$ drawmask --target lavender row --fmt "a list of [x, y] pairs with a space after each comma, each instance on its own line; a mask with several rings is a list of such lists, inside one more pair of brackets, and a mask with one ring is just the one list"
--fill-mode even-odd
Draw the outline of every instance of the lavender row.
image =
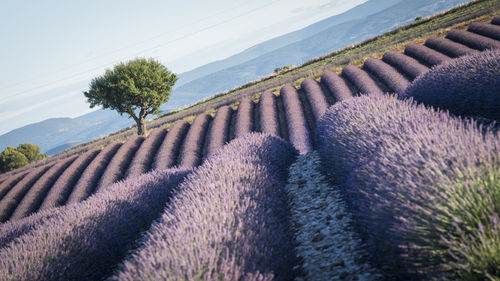
[[91, 195], [96, 189], [98, 185], [100, 179], [110, 161], [115, 154], [122, 145], [123, 144], [118, 142], [109, 145], [102, 149], [99, 153], [93, 160], [85, 169], [82, 174], [79, 178], [74, 187], [67, 201], [67, 204], [76, 203], [82, 201]]
[[277, 137], [259, 134], [248, 134], [229, 143], [208, 159], [179, 186], [178, 190], [159, 221], [151, 227], [144, 240], [144, 245], [120, 266], [120, 270], [111, 280], [292, 280], [295, 257], [288, 222], [286, 198], [284, 191], [288, 165], [292, 163], [296, 152], [289, 143]]
[[135, 153], [125, 175], [125, 178], [131, 177], [135, 177], [147, 172], [150, 171], [154, 157], [167, 132], [164, 128], [159, 128], [152, 131], [140, 146], [138, 150]]
[[38, 210], [48, 192], [58, 178], [71, 163], [75, 160], [77, 156], [72, 156], [57, 163], [48, 170], [31, 186], [25, 195], [16, 207], [10, 218], [10, 219], [14, 220], [22, 218]]
[[353, 65], [348, 65], [343, 68], [342, 75], [357, 88], [359, 94], [363, 94], [378, 93], [382, 93], [382, 91], [372, 78], [363, 70]]
[[81, 176], [84, 170], [97, 155], [101, 150], [91, 150], [79, 156], [75, 159], [67, 169], [59, 176], [57, 180], [50, 189], [47, 195], [44, 199], [39, 209], [42, 210], [60, 206], [65, 204], [75, 185], [77, 181]]
[[25, 175], [27, 175], [28, 172], [24, 173], [22, 173], [15, 175], [9, 177], [4, 180], [0, 185], [0, 200], [2, 200], [5, 195], [21, 180], [23, 179]]
[[434, 68], [414, 81], [405, 91], [404, 96], [412, 98], [427, 105], [431, 105], [442, 109], [446, 109], [455, 114], [467, 116], [485, 117], [493, 120], [500, 121], [500, 97], [499, 93], [500, 85], [500, 50], [482, 52], [476, 55], [465, 56], [443, 64]]
[[491, 23], [496, 25], [500, 25], [500, 15], [495, 16], [492, 20]]
[[415, 59], [406, 55], [405, 55], [393, 50], [388, 50], [390, 51], [385, 52], [382, 59], [385, 62], [391, 65], [401, 72], [408, 76], [410, 80], [414, 80], [418, 76], [428, 71], [430, 69], [419, 62]]
[[4, 222], [9, 219], [12, 213], [22, 199], [31, 187], [51, 166], [47, 165], [36, 168], [29, 172], [15, 185], [12, 188], [2, 199], [0, 202], [0, 222]]
[[179, 165], [182, 167], [189, 167], [189, 168], [198, 166], [201, 163], [203, 146], [205, 141], [205, 137], [208, 125], [211, 120], [210, 115], [206, 114], [199, 114], [195, 119], [191, 125], [184, 140], [184, 141], [179, 157]]
[[480, 22], [474, 22], [468, 26], [468, 31], [481, 35], [500, 41], [500, 26], [497, 25]]
[[237, 138], [254, 131], [254, 104], [252, 100], [247, 98], [243, 98], [239, 104], [236, 115], [235, 130], [234, 137]]
[[312, 141], [308, 127], [305, 115], [299, 98], [296, 89], [292, 86], [287, 85], [281, 88], [280, 92], [283, 102], [284, 110], [288, 131], [289, 140], [299, 152], [300, 154], [304, 154], [312, 151], [313, 149]]
[[473, 54], [477, 53], [478, 51], [456, 42], [449, 40], [449, 39], [432, 36], [426, 40], [425, 45], [426, 46], [433, 49], [438, 51], [450, 57], [454, 58], [466, 55]]
[[96, 188], [96, 192], [101, 190], [106, 187], [120, 180], [124, 177], [126, 172], [135, 153], [141, 144], [145, 139], [141, 137], [136, 135], [127, 140], [117, 151], [113, 156], [103, 173]]
[[345, 82], [340, 76], [335, 73], [330, 71], [326, 71], [321, 77], [321, 83], [325, 85], [325, 86], [329, 92], [333, 97], [335, 102], [340, 102], [344, 100], [352, 97], [353, 95], [351, 91]]
[[338, 280], [379, 280], [382, 276], [371, 266], [366, 261], [366, 248], [352, 227], [352, 218], [347, 210], [341, 193], [338, 187], [329, 185], [326, 179], [320, 172], [320, 161], [317, 151], [308, 154], [299, 156], [295, 163], [289, 169], [288, 183], [286, 187], [291, 215], [291, 221], [297, 246], [296, 247], [297, 254], [303, 262], [300, 266], [303, 274], [302, 279], [311, 281]]
[[177, 164], [177, 160], [179, 152], [181, 146], [185, 136], [189, 129], [189, 123], [183, 120], [178, 120], [172, 127], [168, 132], [162, 143], [159, 148], [154, 159], [153, 169], [165, 169], [170, 168]]
[[475, 49], [483, 51], [490, 49], [496, 49], [500, 48], [500, 41], [499, 41], [483, 36], [470, 32], [464, 30], [452, 29], [447, 33], [446, 38], [450, 39], [459, 43], [461, 43]]
[[307, 78], [302, 82], [301, 87], [306, 96], [307, 100], [311, 107], [315, 123], [319, 119], [324, 112], [325, 112], [329, 105], [318, 82], [311, 78]]
[[80, 203], [66, 206], [57, 214], [13, 241], [0, 251], [0, 280], [100, 280], [110, 275], [115, 267], [134, 246], [134, 242], [150, 225], [153, 220], [160, 214], [171, 194], [172, 189], [183, 179], [188, 171], [182, 170], [155, 171], [155, 172], [121, 182], [109, 187], [85, 201]]
[[398, 280], [418, 279], [463, 280], [475, 280], [499, 277], [499, 264], [494, 253], [500, 250], [497, 242], [500, 237], [500, 218], [498, 212], [500, 205], [500, 188], [498, 184], [500, 167], [500, 139], [490, 131], [484, 131], [472, 122], [464, 122], [445, 113], [435, 111], [409, 101], [402, 101], [393, 96], [372, 95], [350, 100], [329, 109], [318, 124], [321, 162], [326, 172], [340, 184], [357, 229], [368, 246], [372, 263], [383, 269], [386, 278]]
[[63, 208], [52, 208], [54, 209], [45, 210], [32, 214], [24, 218], [18, 220], [8, 221], [4, 223], [0, 224], [0, 251], [15, 239], [27, 233], [28, 233], [42, 225], [51, 218], [57, 216]]
[[432, 67], [440, 64], [451, 59], [451, 58], [439, 52], [422, 45], [416, 44], [410, 44], [405, 47], [404, 53], [409, 56], [421, 62], [427, 66]]
[[380, 60], [373, 58], [369, 58], [363, 63], [363, 68], [370, 72], [383, 82], [387, 86], [391, 92], [399, 93], [404, 91], [410, 82], [401, 74], [391, 66], [384, 62]]
[[229, 128], [231, 120], [232, 110], [229, 106], [223, 106], [218, 109], [216, 114], [208, 129], [207, 148], [207, 158], [213, 154], [229, 140]]
[[277, 106], [276, 99], [275, 95], [270, 92], [265, 92], [261, 95], [258, 106], [260, 118], [259, 131], [271, 135], [280, 136], [280, 131]]

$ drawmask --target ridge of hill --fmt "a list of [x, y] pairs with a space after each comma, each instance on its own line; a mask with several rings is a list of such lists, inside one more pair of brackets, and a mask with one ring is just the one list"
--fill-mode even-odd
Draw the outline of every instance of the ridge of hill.
[[385, 3], [378, 8], [370, 10], [363, 10], [365, 16], [356, 18], [352, 17], [342, 21], [334, 21], [328, 26], [323, 26], [308, 34], [301, 33], [303, 38], [244, 62], [209, 74], [178, 87], [175, 91], [177, 98], [183, 97], [200, 96], [205, 97], [216, 93], [225, 91], [237, 86], [256, 79], [274, 72], [275, 68], [287, 65], [299, 65], [314, 57], [364, 40], [378, 35], [414, 21], [417, 16], [425, 17], [466, 2], [461, 0], [448, 1], [423, 0], [419, 1], [407, 0], [402, 0]]
[[331, 27], [345, 22], [365, 17], [377, 12], [381, 11], [403, 0], [371, 0], [354, 7], [343, 13], [327, 18], [301, 29], [271, 39], [253, 46], [241, 52], [224, 59], [209, 63], [186, 72], [181, 73], [174, 89], [176, 89], [189, 82], [209, 74], [246, 62], [262, 55], [273, 51], [311, 36]]

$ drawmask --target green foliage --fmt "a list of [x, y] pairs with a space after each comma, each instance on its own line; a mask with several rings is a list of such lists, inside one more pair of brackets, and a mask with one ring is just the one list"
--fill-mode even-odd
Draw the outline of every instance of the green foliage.
[[277, 73], [282, 73], [290, 70], [296, 67], [292, 65], [287, 65], [282, 67], [276, 68], [275, 68], [274, 72]]
[[157, 114], [160, 106], [168, 100], [173, 86], [177, 80], [177, 76], [157, 61], [153, 59], [139, 58], [123, 63], [114, 66], [113, 70], [106, 70], [104, 75], [93, 79], [90, 84], [90, 90], [84, 93], [91, 107], [100, 106], [104, 108], [111, 108], [121, 114], [125, 113], [135, 120], [138, 126], [138, 135], [145, 135], [145, 117], [149, 114]]
[[16, 148], [8, 146], [5, 150], [0, 153], [0, 172], [7, 172], [24, 166], [29, 164], [29, 163], [41, 160], [47, 157], [47, 155], [40, 152], [40, 147], [37, 145], [26, 143], [21, 144]]
[[0, 171], [3, 172], [7, 172], [24, 166], [29, 164], [29, 161], [25, 155], [20, 152], [15, 148], [8, 146], [5, 150], [0, 153]]
[[38, 145], [27, 143], [23, 143], [25, 144], [19, 144], [16, 150], [23, 154], [24, 154], [30, 163], [36, 161], [38, 161], [43, 159], [48, 156], [47, 155], [41, 153], [40, 148]]
[[451, 200], [441, 208], [453, 215], [454, 221], [437, 220], [439, 230], [443, 227], [445, 231], [441, 233], [441, 245], [449, 247], [450, 251], [444, 258], [448, 260], [449, 271], [455, 273], [453, 277], [462, 280], [478, 280], [483, 279], [500, 280], [500, 167], [493, 170], [485, 172], [482, 176], [473, 181], [464, 183], [456, 187], [456, 191], [450, 194]]

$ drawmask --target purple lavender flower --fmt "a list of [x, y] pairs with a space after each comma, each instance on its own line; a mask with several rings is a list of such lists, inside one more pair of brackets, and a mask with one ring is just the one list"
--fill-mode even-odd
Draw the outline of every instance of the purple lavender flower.
[[75, 185], [67, 201], [67, 204], [76, 203], [82, 201], [88, 197], [94, 192], [103, 173], [105, 169], [116, 152], [120, 148], [122, 144], [118, 142], [116, 143], [110, 144], [101, 150], [91, 163], [87, 166]]
[[28, 170], [23, 178], [13, 186], [10, 190], [0, 201], [0, 222], [4, 222], [9, 219], [12, 213], [22, 199], [31, 187], [51, 166], [51, 164]]
[[363, 70], [353, 65], [348, 65], [343, 68], [342, 75], [358, 89], [358, 93], [362, 94], [379, 93], [383, 92], [373, 79]]
[[391, 66], [384, 62], [380, 60], [373, 58], [368, 58], [363, 65], [363, 68], [367, 70], [374, 75], [379, 79], [389, 88], [391, 92], [403, 92], [406, 88], [410, 82], [406, 78]]
[[300, 154], [304, 154], [309, 152], [313, 150], [311, 137], [301, 102], [299, 98], [296, 89], [292, 86], [288, 85], [281, 88], [281, 93], [288, 131], [289, 140], [299, 152]]
[[60, 161], [53, 166], [46, 172], [31, 186], [26, 194], [19, 203], [12, 214], [10, 219], [14, 219], [13, 220], [22, 218], [32, 213], [37, 211], [44, 199], [50, 189], [58, 178], [71, 163], [75, 160], [77, 156], [76, 155], [64, 160]]
[[469, 25], [467, 30], [471, 32], [491, 38], [500, 41], [500, 26], [497, 25], [480, 22], [474, 22]]
[[259, 131], [264, 133], [273, 135], [280, 136], [280, 128], [278, 116], [278, 112], [275, 95], [270, 92], [265, 92], [260, 96], [259, 105], [258, 103], [259, 110], [260, 122], [259, 127]]
[[[189, 170], [172, 169], [164, 171], [154, 171], [136, 178], [132, 178], [115, 184], [94, 195], [85, 201], [46, 211], [42, 215], [1, 226], [1, 230], [6, 229], [9, 233], [7, 239], [12, 241], [0, 250], [0, 280], [100, 280], [110, 275], [117, 264], [122, 260], [129, 250], [136, 246], [135, 242], [161, 212], [171, 195], [172, 188], [182, 181]], [[50, 210], [56, 210], [56, 214], [50, 216]]]
[[480, 35], [470, 32], [463, 30], [456, 29], [452, 29], [447, 33], [446, 38], [450, 39], [456, 42], [461, 43], [475, 49], [483, 51], [490, 49], [500, 49], [500, 42], [496, 40]]
[[435, 66], [440, 64], [446, 61], [451, 60], [451, 58], [441, 53], [422, 45], [418, 44], [410, 44], [405, 47], [404, 53], [409, 56], [419, 61], [429, 67]]
[[404, 96], [412, 97], [417, 101], [425, 104], [449, 110], [454, 114], [470, 116], [480, 116], [500, 121], [500, 97], [499, 93], [500, 85], [500, 50], [482, 52], [476, 55], [466, 56], [448, 62], [434, 68], [411, 83], [404, 93]]
[[162, 142], [166, 134], [166, 130], [162, 128], [158, 128], [151, 132], [140, 146], [135, 154], [125, 175], [125, 178], [131, 177], [135, 177], [147, 172], [150, 171], [152, 162], [157, 152], [159, 146]]
[[301, 88], [304, 92], [311, 107], [315, 123], [319, 119], [324, 112], [325, 112], [329, 105], [318, 82], [311, 78], [306, 78], [301, 84]]
[[500, 190], [498, 179], [500, 168], [500, 139], [488, 130], [484, 131], [472, 122], [450, 117], [448, 113], [435, 111], [409, 101], [401, 101], [393, 96], [373, 95], [343, 102], [331, 107], [324, 115], [318, 124], [319, 131], [320, 155], [324, 168], [341, 186], [359, 232], [370, 248], [372, 262], [385, 270], [387, 276], [398, 280], [412, 278], [462, 279], [466, 278], [483, 279], [490, 275], [498, 277], [500, 264], [494, 253], [500, 251], [498, 243], [493, 242], [500, 238], [499, 214]]
[[205, 137], [209, 123], [211, 120], [211, 116], [207, 114], [199, 114], [196, 118], [191, 125], [184, 140], [183, 146], [179, 156], [179, 166], [191, 168], [199, 165], [201, 161], [202, 157], [202, 152], [205, 141]]
[[185, 136], [189, 129], [189, 123], [183, 120], [178, 120], [172, 127], [168, 132], [162, 143], [159, 148], [154, 161], [153, 165], [153, 169], [165, 169], [170, 168], [177, 164], [177, 159], [182, 142]]
[[240, 103], [237, 110], [236, 117], [234, 137], [237, 138], [254, 131], [253, 126], [254, 128], [254, 104], [252, 100], [247, 98], [243, 98]]
[[448, 39], [434, 36], [431, 36], [426, 40], [425, 45], [426, 46], [433, 49], [438, 51], [446, 55], [454, 58], [466, 55], [475, 54], [479, 52], [464, 45], [455, 42]]
[[102, 175], [96, 188], [96, 192], [97, 192], [110, 185], [120, 180], [124, 177], [130, 163], [135, 153], [145, 138], [135, 135], [127, 140], [116, 152], [104, 171]]
[[97, 155], [101, 151], [97, 150], [92, 150], [83, 154], [73, 161], [71, 165], [59, 176], [57, 180], [50, 189], [47, 195], [44, 199], [39, 209], [42, 210], [60, 206], [65, 204], [68, 197], [72, 191], [75, 184], [82, 174], [84, 170]]
[[290, 229], [288, 223], [287, 199], [284, 188], [287, 175], [287, 168], [294, 160], [296, 153], [290, 144], [278, 137], [254, 133], [250, 133], [229, 143], [209, 158], [182, 183], [159, 221], [153, 225], [145, 237], [143, 246], [123, 263], [113, 280], [292, 280], [295, 257]]
[[207, 158], [213, 154], [229, 140], [229, 129], [231, 118], [232, 113], [232, 109], [228, 106], [223, 106], [218, 109], [216, 114], [213, 120], [210, 125], [208, 132], [207, 147]]
[[343, 79], [339, 75], [335, 73], [330, 71], [326, 71], [321, 77], [321, 83], [325, 85], [329, 92], [334, 98], [335, 102], [339, 102], [352, 97], [353, 95], [351, 91]]
[[382, 59], [385, 62], [393, 66], [406, 75], [411, 79], [409, 80], [414, 80], [418, 76], [428, 71], [430, 69], [419, 62], [415, 59], [404, 54], [402, 54], [394, 50], [390, 50], [385, 52]]

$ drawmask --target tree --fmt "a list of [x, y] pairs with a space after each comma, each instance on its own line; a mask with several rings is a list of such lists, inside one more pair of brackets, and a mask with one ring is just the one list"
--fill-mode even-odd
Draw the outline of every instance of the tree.
[[275, 68], [274, 71], [277, 75], [278, 74], [288, 71], [294, 68], [294, 66], [292, 65], [284, 65], [286, 66]]
[[30, 163], [32, 162], [41, 160], [47, 157], [47, 155], [40, 152], [40, 148], [38, 145], [27, 143], [23, 143], [25, 144], [19, 144], [17, 148], [17, 151], [23, 154], [24, 154]]
[[104, 108], [110, 108], [117, 111], [121, 115], [125, 113], [135, 120], [138, 128], [138, 135], [146, 136], [145, 124], [146, 116], [150, 114], [157, 114], [161, 105], [168, 101], [172, 88], [177, 80], [177, 76], [157, 61], [153, 59], [139, 58], [123, 63], [114, 66], [113, 70], [107, 69], [104, 75], [93, 79], [90, 84], [90, 89], [84, 94], [92, 108], [98, 105]]
[[17, 150], [16, 148], [8, 146], [5, 150], [0, 153], [0, 168], [1, 172], [7, 172], [24, 166], [29, 164], [29, 161], [25, 155], [18, 151]]

